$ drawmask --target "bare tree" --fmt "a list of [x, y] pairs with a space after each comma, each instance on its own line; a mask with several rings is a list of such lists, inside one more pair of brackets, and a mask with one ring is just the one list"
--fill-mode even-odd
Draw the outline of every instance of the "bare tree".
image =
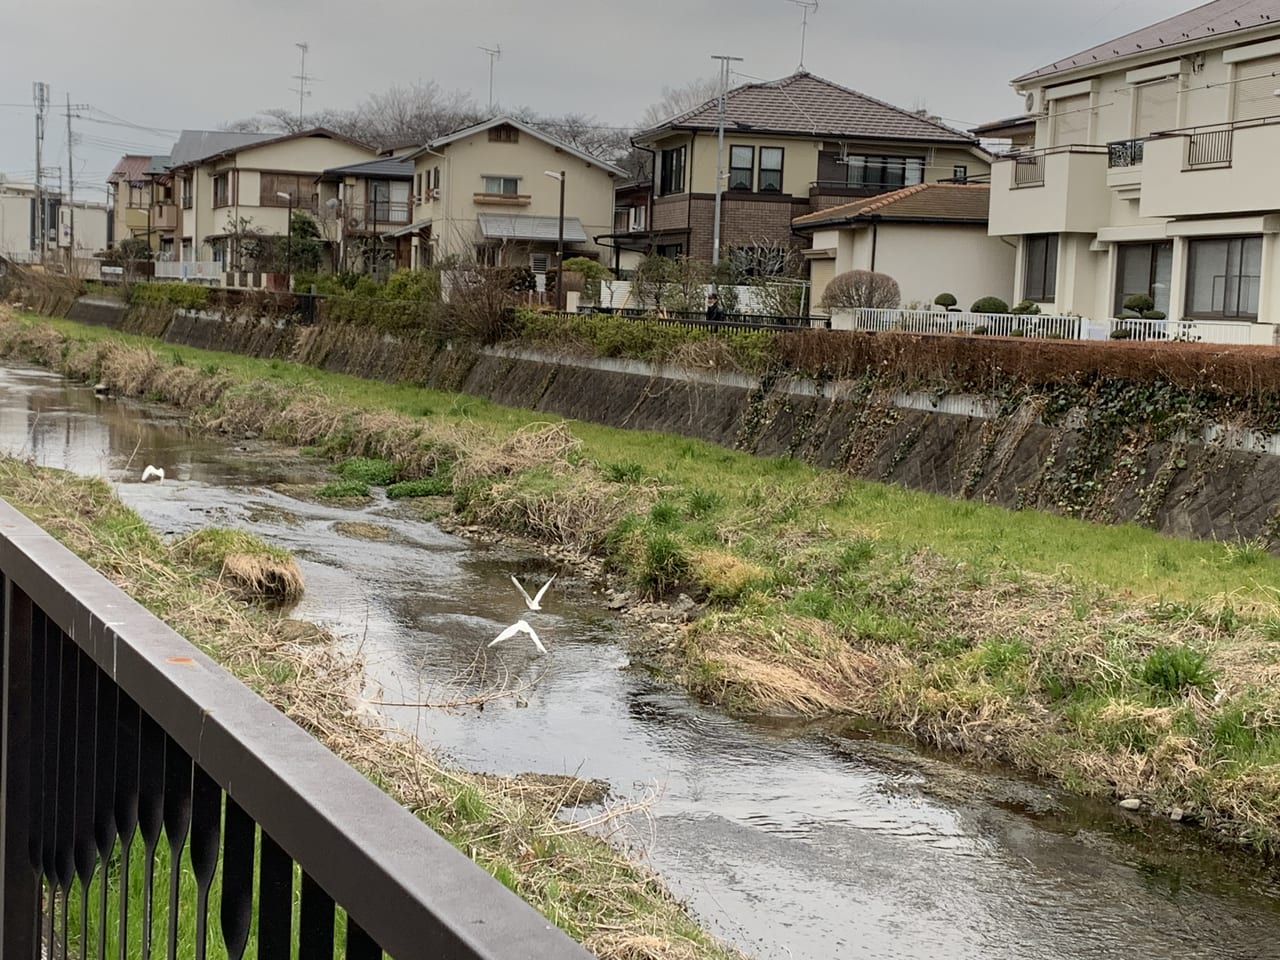
[[837, 275], [830, 281], [823, 295], [822, 306], [827, 309], [852, 308], [897, 308], [901, 301], [899, 285], [894, 279], [886, 274], [864, 270], [851, 270]]
[[719, 79], [715, 77], [705, 77], [692, 80], [680, 86], [664, 86], [659, 100], [648, 107], [641, 116], [639, 123], [640, 129], [648, 129], [659, 126], [672, 118], [687, 112], [717, 97], [719, 93]]

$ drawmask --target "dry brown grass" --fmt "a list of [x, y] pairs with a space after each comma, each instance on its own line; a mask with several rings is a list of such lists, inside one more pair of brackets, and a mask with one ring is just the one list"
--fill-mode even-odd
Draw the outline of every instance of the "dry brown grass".
[[292, 558], [287, 562], [257, 554], [230, 553], [224, 558], [221, 570], [222, 579], [239, 591], [252, 597], [262, 598], [281, 603], [293, 603], [300, 599], [304, 592], [304, 579], [296, 562]]

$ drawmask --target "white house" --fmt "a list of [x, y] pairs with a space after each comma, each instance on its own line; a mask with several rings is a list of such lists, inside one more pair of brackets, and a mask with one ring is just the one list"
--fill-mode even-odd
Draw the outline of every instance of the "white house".
[[989, 233], [1010, 238], [1019, 245], [1015, 298], [1037, 300], [1046, 312], [1075, 313], [1096, 318], [1116, 316], [1135, 293], [1151, 297], [1157, 310], [1171, 318], [1248, 325], [1246, 340], [1271, 343], [1280, 320], [1280, 185], [1275, 159], [1280, 150], [1280, 8], [1274, 0], [1217, 0], [1024, 74], [1012, 84], [1036, 119], [1034, 148], [997, 160], [992, 169]]
[[897, 281], [904, 303], [931, 304], [939, 293], [952, 293], [964, 309], [981, 297], [995, 296], [1008, 300], [1013, 293], [1015, 268], [1015, 245], [988, 233], [989, 188], [985, 185], [924, 183], [802, 216], [793, 221], [793, 230], [811, 238], [810, 248], [804, 252], [810, 263], [812, 313], [822, 316], [821, 298], [833, 275], [857, 269], [886, 273]]

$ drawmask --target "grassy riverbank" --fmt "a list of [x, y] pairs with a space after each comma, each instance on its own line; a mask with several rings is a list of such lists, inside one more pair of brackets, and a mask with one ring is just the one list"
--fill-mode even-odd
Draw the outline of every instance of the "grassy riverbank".
[[1257, 545], [1179, 541], [1135, 526], [1104, 527], [1034, 512], [1015, 512], [866, 482], [785, 459], [758, 459], [682, 438], [555, 421], [471, 398], [338, 376], [288, 364], [167, 346], [68, 322], [0, 322], [0, 352], [42, 361], [81, 378], [100, 377], [120, 392], [178, 404], [205, 427], [318, 447], [337, 459], [365, 455], [394, 461], [404, 479], [447, 478], [458, 514], [473, 522], [601, 556], [638, 591], [658, 595], [684, 590], [707, 600], [706, 612], [690, 627], [655, 644], [648, 655], [694, 691], [741, 711], [850, 714], [910, 732], [921, 740], [1052, 776], [1083, 793], [1141, 798], [1160, 812], [1177, 808], [1232, 838], [1272, 848], [1280, 837], [1280, 563]]
[[[199, 536], [170, 544], [155, 535], [135, 513], [122, 505], [104, 483], [0, 457], [0, 496], [12, 503], [418, 815], [488, 871], [605, 960], [640, 960], [651, 957], [726, 960], [740, 955], [715, 944], [659, 885], [606, 843], [559, 820], [555, 812], [594, 786], [567, 778], [504, 778], [468, 773], [442, 766], [414, 741], [389, 738], [353, 708], [361, 685], [360, 663], [339, 654], [331, 637], [307, 624], [279, 620], [243, 603], [243, 585], [231, 585], [216, 573], [223, 557], [261, 555], [264, 566], [290, 566], [292, 561], [240, 534]], [[167, 884], [158, 884], [154, 930], [158, 939], [166, 929]], [[141, 898], [141, 845], [135, 843], [132, 877]], [[186, 944], [193, 937], [194, 916], [183, 914], [180, 925]], [[131, 912], [135, 938], [140, 936], [141, 911]], [[166, 855], [162, 850], [159, 876], [167, 877]], [[78, 893], [72, 900], [73, 918], [78, 912]], [[187, 889], [195, 890], [188, 864]], [[115, 952], [113, 929], [108, 952]]]

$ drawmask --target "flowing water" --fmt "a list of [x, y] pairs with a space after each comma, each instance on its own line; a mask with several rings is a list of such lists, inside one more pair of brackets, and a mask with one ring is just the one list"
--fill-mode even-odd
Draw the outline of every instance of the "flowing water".
[[[207, 524], [242, 526], [296, 552], [307, 580], [307, 596], [291, 615], [329, 625], [360, 648], [370, 665], [372, 698], [394, 705], [466, 699], [478, 689], [505, 690], [508, 696], [455, 708], [378, 706], [461, 764], [497, 773], [566, 773], [607, 780], [620, 798], [657, 794], [646, 816], [631, 816], [623, 835], [714, 932], [762, 960], [893, 957], [915, 960], [1080, 960], [1084, 958], [1280, 958], [1280, 882], [1267, 868], [1247, 857], [1213, 850], [1192, 830], [1063, 798], [1039, 785], [932, 756], [892, 738], [822, 727], [732, 720], [657, 682], [627, 659], [618, 622], [591, 585], [562, 570], [540, 613], [527, 613], [507, 578], [516, 572], [531, 588], [556, 570], [535, 554], [460, 540], [384, 501], [354, 510], [296, 500], [267, 488], [272, 484], [316, 482], [326, 476], [324, 464], [249, 441], [224, 443], [192, 434], [167, 411], [103, 398], [39, 369], [0, 367], [0, 450], [52, 466], [110, 478], [123, 498], [161, 532], [175, 536]], [[523, 637], [486, 651], [486, 642], [521, 615], [532, 621], [552, 653], [540, 658]], [[349, 522], [377, 523], [388, 539], [378, 542], [350, 537]], [[167, 470], [163, 485], [135, 482], [148, 462]]]

